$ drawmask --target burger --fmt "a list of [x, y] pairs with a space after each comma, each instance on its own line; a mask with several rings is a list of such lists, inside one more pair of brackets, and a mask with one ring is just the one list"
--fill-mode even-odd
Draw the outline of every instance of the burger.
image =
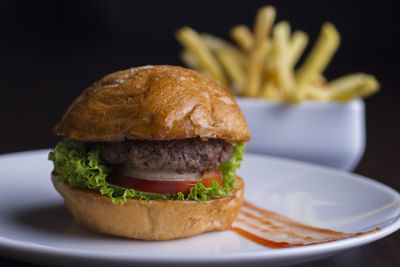
[[251, 138], [244, 116], [231, 95], [217, 84], [195, 71], [175, 66], [162, 65], [133, 68], [109, 74], [93, 84], [74, 100], [52, 131], [63, 138], [49, 154], [49, 160], [53, 161], [52, 183], [64, 199], [67, 208], [79, 223], [96, 232], [112, 235], [145, 240], [164, 240], [186, 237], [209, 231], [216, 231], [228, 229], [236, 217], [243, 202], [244, 182], [235, 173], [240, 166], [245, 142]]

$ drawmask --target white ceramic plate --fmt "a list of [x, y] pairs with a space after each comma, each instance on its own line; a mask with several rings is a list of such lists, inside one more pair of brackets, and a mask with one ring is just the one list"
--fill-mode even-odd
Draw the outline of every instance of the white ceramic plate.
[[231, 231], [215, 232], [178, 240], [152, 242], [123, 239], [92, 233], [75, 223], [64, 207], [62, 199], [55, 191], [50, 182], [51, 162], [46, 161], [48, 150], [17, 153], [0, 156], [0, 251], [1, 255], [35, 263], [51, 265], [110, 265], [121, 266], [135, 263], [145, 265], [161, 264], [175, 266], [180, 264], [190, 265], [219, 264], [236, 265], [262, 263], [272, 265], [281, 265], [309, 261], [328, 256], [350, 248], [362, 245], [384, 237], [400, 228], [400, 195], [393, 189], [367, 178], [314, 165], [246, 153], [244, 163], [239, 173], [246, 182], [245, 198], [254, 204], [307, 224], [345, 232], [359, 232], [381, 227], [381, 230], [371, 234], [329, 243], [300, 247], [277, 249], [268, 249], [243, 238]]

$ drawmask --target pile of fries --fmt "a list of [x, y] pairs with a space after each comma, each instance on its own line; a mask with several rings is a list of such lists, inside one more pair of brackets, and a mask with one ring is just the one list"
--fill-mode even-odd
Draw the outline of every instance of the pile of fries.
[[176, 32], [176, 37], [184, 48], [181, 54], [182, 61], [189, 67], [197, 70], [214, 80], [235, 95], [250, 97], [257, 97], [297, 103], [307, 99], [326, 101], [347, 101], [355, 98], [368, 96], [378, 91], [380, 85], [374, 76], [361, 73], [350, 74], [328, 82], [324, 77], [323, 73], [339, 46], [340, 40], [339, 33], [333, 24], [328, 22], [323, 25], [318, 38], [311, 51], [299, 66], [295, 69], [308, 43], [308, 36], [305, 32], [298, 30], [291, 33], [290, 25], [286, 20], [275, 24], [276, 9], [270, 5], [258, 9], [252, 32], [246, 25], [239, 25], [232, 28], [230, 34], [236, 45], [209, 34], [200, 34], [187, 26]]

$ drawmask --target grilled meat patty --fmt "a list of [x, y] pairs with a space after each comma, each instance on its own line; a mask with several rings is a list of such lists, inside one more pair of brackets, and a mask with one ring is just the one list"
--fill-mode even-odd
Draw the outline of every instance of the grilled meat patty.
[[101, 158], [106, 162], [110, 164], [114, 164], [125, 165], [130, 168], [161, 170], [174, 170], [178, 173], [191, 172], [197, 172], [217, 168], [219, 164], [230, 160], [233, 152], [233, 146], [229, 143], [223, 140], [215, 139], [210, 139], [204, 142], [198, 138], [192, 138], [188, 139], [163, 141], [154, 141], [132, 140], [121, 142], [97, 143], [94, 147], [99, 150]]

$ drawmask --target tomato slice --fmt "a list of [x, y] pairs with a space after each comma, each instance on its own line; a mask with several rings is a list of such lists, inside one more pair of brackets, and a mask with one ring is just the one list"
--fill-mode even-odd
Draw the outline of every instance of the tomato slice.
[[123, 174], [117, 170], [113, 172], [109, 178], [109, 183], [125, 188], [133, 189], [138, 191], [151, 193], [166, 194], [172, 195], [181, 192], [185, 195], [188, 195], [190, 192], [190, 188], [194, 186], [200, 181], [205, 187], [211, 186], [213, 179], [220, 186], [223, 184], [222, 179], [222, 172], [218, 169], [213, 170], [203, 171], [201, 179], [195, 180], [171, 181], [167, 181], [149, 180], [131, 177]]
[[212, 181], [214, 180], [216, 181], [218, 185], [222, 186], [223, 182], [222, 181], [222, 174], [220, 170], [218, 169], [216, 169], [212, 170], [202, 171], [202, 176], [199, 182], [201, 182], [205, 187], [209, 187], [212, 185]]

